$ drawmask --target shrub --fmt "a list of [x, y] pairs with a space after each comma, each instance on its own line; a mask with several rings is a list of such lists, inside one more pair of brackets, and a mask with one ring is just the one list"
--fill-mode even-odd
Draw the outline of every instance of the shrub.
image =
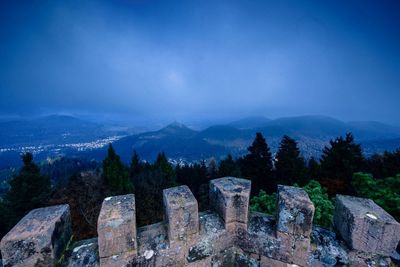
[[[329, 198], [325, 188], [322, 188], [320, 184], [316, 180], [312, 180], [303, 187], [303, 188], [308, 194], [315, 207], [314, 223], [327, 228], [331, 228], [333, 216], [334, 206], [332, 202]], [[251, 210], [265, 213], [270, 214], [275, 214], [276, 212], [277, 201], [276, 198], [277, 196], [275, 192], [269, 195], [264, 191], [260, 189], [260, 193], [252, 198], [251, 199]]]

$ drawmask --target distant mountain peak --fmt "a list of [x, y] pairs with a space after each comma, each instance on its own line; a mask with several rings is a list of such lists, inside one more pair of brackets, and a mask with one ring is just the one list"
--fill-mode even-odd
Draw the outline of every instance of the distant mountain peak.
[[178, 128], [189, 129], [189, 127], [188, 127], [184, 124], [177, 121], [173, 121], [173, 122], [169, 124], [164, 128]]
[[193, 130], [188, 127], [185, 124], [175, 121], [166, 126], [159, 131], [166, 134], [183, 135], [190, 135], [194, 133], [196, 133], [197, 132]]

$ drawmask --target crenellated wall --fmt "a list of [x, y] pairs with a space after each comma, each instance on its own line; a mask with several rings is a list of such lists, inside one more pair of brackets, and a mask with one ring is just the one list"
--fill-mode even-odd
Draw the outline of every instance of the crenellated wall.
[[66, 246], [71, 237], [70, 218], [68, 205], [57, 206], [33, 210], [27, 215], [1, 240], [0, 247], [5, 266], [192, 266], [378, 266], [389, 266], [391, 262], [390, 255], [395, 259], [398, 255], [395, 250], [400, 238], [400, 224], [371, 200], [347, 196], [337, 196], [334, 224], [341, 238], [337, 238], [334, 232], [312, 225], [315, 208], [304, 189], [287, 186], [278, 186], [277, 215], [273, 216], [255, 212], [249, 212], [249, 205], [251, 185], [249, 180], [230, 177], [226, 177], [210, 181], [209, 192], [211, 211], [199, 213], [197, 201], [187, 186], [180, 186], [163, 190], [164, 214], [164, 222], [136, 228], [135, 199], [133, 194], [109, 197], [104, 199], [98, 221], [98, 238]]

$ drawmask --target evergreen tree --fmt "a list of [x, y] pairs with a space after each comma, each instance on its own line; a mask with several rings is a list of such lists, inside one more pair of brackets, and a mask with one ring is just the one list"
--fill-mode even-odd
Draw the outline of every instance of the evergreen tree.
[[142, 164], [139, 174], [135, 180], [135, 186], [136, 192], [135, 196], [137, 200], [137, 219], [139, 225], [146, 225], [160, 221], [163, 217], [163, 189], [169, 188], [177, 185], [175, 171], [172, 165], [168, 161], [168, 160], [164, 152], [158, 154], [156, 161], [152, 165], [148, 164]]
[[129, 173], [130, 174], [130, 178], [134, 186], [135, 186], [135, 182], [137, 178], [141, 172], [143, 168], [141, 161], [140, 163], [140, 158], [137, 152], [135, 150], [132, 156]]
[[213, 179], [217, 178], [218, 174], [218, 170], [216, 162], [214, 158], [212, 158], [209, 162], [207, 168], [207, 179], [208, 181]]
[[208, 184], [207, 171], [206, 165], [202, 163], [202, 164], [195, 163], [193, 164], [186, 164], [182, 166], [177, 166], [175, 170], [176, 170], [177, 182], [180, 184], [187, 185], [191, 190], [196, 197], [199, 193], [199, 189], [202, 184]]
[[187, 185], [190, 189], [198, 201], [199, 209], [201, 211], [207, 210], [209, 208], [208, 201], [209, 176], [207, 173], [208, 171], [204, 161], [200, 164], [196, 163], [192, 164], [186, 164], [182, 166], [177, 165], [176, 169], [177, 182], [180, 184]]
[[400, 149], [393, 152], [386, 151], [382, 154], [374, 154], [368, 158], [366, 158], [364, 163], [363, 172], [372, 174], [374, 178], [382, 179], [388, 177], [393, 177], [400, 173]]
[[[386, 167], [384, 163], [384, 156], [379, 154], [374, 154], [368, 158], [365, 159], [365, 162], [363, 170], [365, 173], [369, 173], [373, 175], [374, 178], [381, 178], [379, 179], [385, 178], [384, 169]], [[385, 152], [386, 156], [389, 152]]]
[[248, 149], [249, 153], [246, 155], [242, 161], [242, 173], [244, 176], [252, 181], [252, 189], [253, 194], [257, 194], [261, 188], [267, 192], [272, 192], [276, 190], [276, 183], [273, 179], [272, 170], [273, 165], [272, 160], [272, 156], [270, 150], [266, 141], [262, 134], [258, 132], [252, 144]]
[[141, 165], [140, 158], [137, 152], [135, 150], [134, 152], [131, 160], [130, 171], [130, 175], [133, 176], [138, 175], [140, 172], [142, 167]]
[[116, 153], [112, 145], [110, 143], [108, 150], [107, 157], [103, 161], [103, 178], [108, 186], [112, 194], [117, 195], [125, 194], [133, 192], [133, 186], [129, 178], [129, 171], [127, 167], [123, 164], [119, 157]]
[[309, 179], [316, 180], [320, 177], [320, 165], [318, 161], [313, 157], [311, 157], [308, 162], [307, 171], [307, 175]]
[[[351, 133], [347, 133], [345, 137], [346, 138], [340, 137], [330, 141], [330, 147], [325, 147], [321, 159], [321, 173], [324, 178], [328, 180], [330, 184], [336, 186], [336, 187], [333, 191], [340, 193], [344, 193], [348, 194], [351, 193], [351, 180], [353, 173], [360, 171], [363, 165], [363, 157], [360, 144], [356, 144]], [[329, 184], [326, 184], [327, 188]]]
[[291, 185], [296, 182], [301, 184], [305, 184], [306, 170], [304, 159], [300, 154], [300, 151], [295, 140], [291, 138], [286, 135], [284, 135], [281, 141], [279, 149], [276, 156], [275, 166], [277, 182], [281, 184]]
[[167, 158], [164, 152], [160, 152], [162, 153], [159, 153], [156, 160], [154, 164], [155, 169], [160, 171], [162, 176], [164, 177], [164, 182], [165, 188], [172, 187], [177, 185], [176, 180], [176, 175], [173, 166], [169, 163]]
[[393, 177], [400, 173], [400, 149], [399, 149], [394, 152], [391, 152], [385, 151], [383, 155], [383, 168], [382, 173], [383, 171], [383, 177], [381, 178], [389, 177]]
[[7, 216], [8, 226], [12, 226], [17, 222], [28, 212], [33, 209], [45, 206], [46, 205], [51, 192], [51, 183], [49, 177], [41, 175], [38, 166], [33, 161], [33, 157], [31, 153], [25, 153], [22, 157], [23, 165], [18, 175], [15, 175], [10, 181], [10, 188], [5, 197], [4, 202]]
[[135, 187], [136, 191], [135, 196], [137, 200], [136, 203], [137, 209], [136, 209], [138, 225], [142, 226], [158, 222], [163, 219], [163, 201], [162, 196], [163, 189], [168, 188], [165, 184], [165, 176], [160, 168], [156, 168], [152, 165], [148, 164], [149, 165], [145, 165], [141, 172], [137, 177]]
[[241, 176], [241, 172], [239, 164], [231, 157], [233, 156], [229, 154], [225, 159], [221, 160], [219, 164], [218, 173], [219, 177], [227, 177], [225, 176], [239, 177]]

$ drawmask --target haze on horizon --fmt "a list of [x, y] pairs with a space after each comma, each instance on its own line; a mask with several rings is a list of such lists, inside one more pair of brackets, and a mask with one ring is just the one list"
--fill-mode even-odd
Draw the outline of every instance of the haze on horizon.
[[331, 116], [345, 120], [372, 120], [400, 124], [399, 108], [400, 92], [400, 3], [394, 0], [372, 1], [316, 1], [161, 1], [152, 0], [130, 1], [0, 1], [0, 115], [27, 115], [49, 113], [118, 114], [129, 117], [158, 118], [173, 120], [207, 120], [262, 115], [270, 117], [316, 114]]

